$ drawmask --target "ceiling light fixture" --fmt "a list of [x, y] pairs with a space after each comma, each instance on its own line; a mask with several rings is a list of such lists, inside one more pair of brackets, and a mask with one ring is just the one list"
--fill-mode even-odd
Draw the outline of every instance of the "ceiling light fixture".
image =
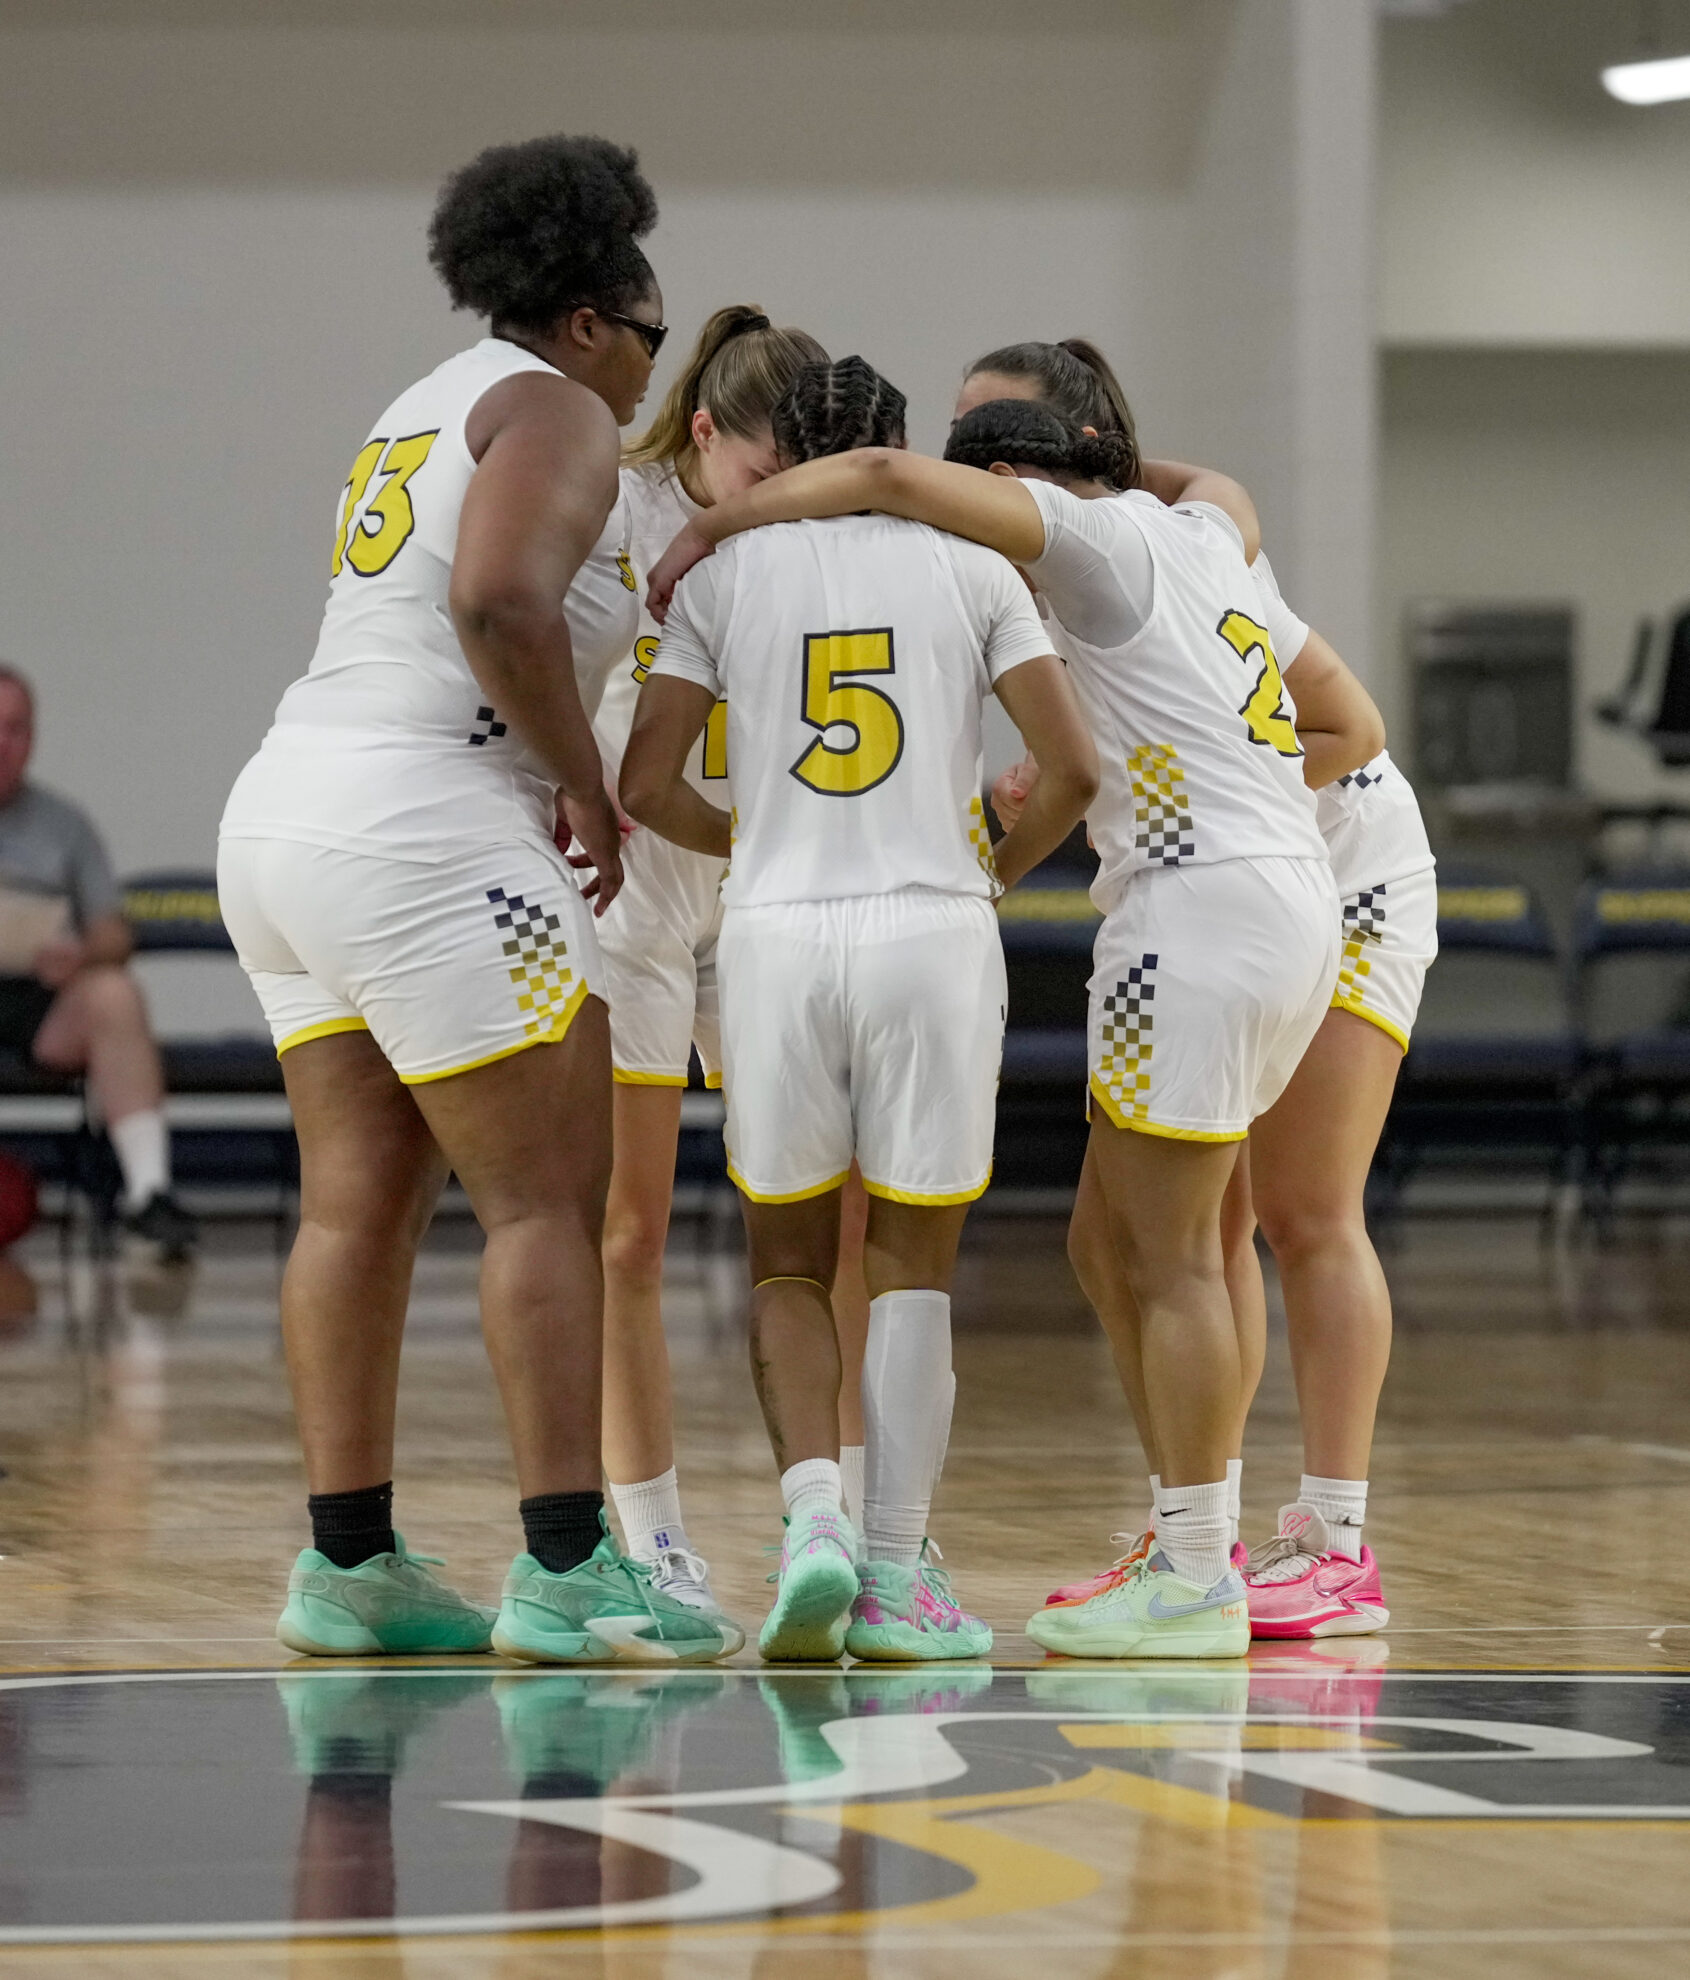
[[1610, 96], [1630, 105], [1648, 106], [1690, 98], [1690, 55], [1677, 57], [1642, 60], [1604, 68], [1601, 79]]

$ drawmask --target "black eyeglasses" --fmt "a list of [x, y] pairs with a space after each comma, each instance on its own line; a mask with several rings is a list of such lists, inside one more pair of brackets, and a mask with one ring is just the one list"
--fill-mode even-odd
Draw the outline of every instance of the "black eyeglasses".
[[638, 335], [644, 344], [649, 358], [655, 360], [668, 334], [668, 326], [661, 324], [650, 324], [618, 312], [594, 308], [596, 313], [601, 319], [627, 327]]

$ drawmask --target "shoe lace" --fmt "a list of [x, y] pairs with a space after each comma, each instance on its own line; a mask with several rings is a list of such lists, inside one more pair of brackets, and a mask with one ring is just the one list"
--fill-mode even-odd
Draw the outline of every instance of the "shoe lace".
[[944, 1558], [936, 1542], [925, 1538], [917, 1565], [918, 1578], [933, 1590], [941, 1600], [955, 1606], [951, 1590], [951, 1579], [948, 1571], [934, 1564]]
[[708, 1567], [704, 1559], [690, 1548], [674, 1546], [659, 1550], [651, 1565], [654, 1581], [660, 1578], [688, 1579], [696, 1586], [702, 1588], [707, 1585]]
[[1320, 1556], [1306, 1552], [1295, 1537], [1276, 1535], [1260, 1549], [1251, 1552], [1246, 1571], [1251, 1582], [1274, 1585], [1298, 1579], [1320, 1564]]

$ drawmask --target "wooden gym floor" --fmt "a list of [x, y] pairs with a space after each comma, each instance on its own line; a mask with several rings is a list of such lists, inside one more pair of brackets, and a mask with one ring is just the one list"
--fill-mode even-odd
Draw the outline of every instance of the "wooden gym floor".
[[[1441, 1220], [1408, 1226], [1388, 1250], [1400, 1335], [1376, 1456], [1370, 1531], [1394, 1616], [1385, 1638], [1256, 1648], [1247, 1666], [1096, 1666], [1043, 1659], [1020, 1627], [1053, 1581], [1095, 1568], [1143, 1501], [1137, 1454], [1102, 1348], [1067, 1274], [1059, 1221], [977, 1215], [957, 1296], [959, 1401], [935, 1527], [963, 1600], [999, 1630], [992, 1668], [763, 1674], [748, 1653], [723, 1672], [518, 1673], [485, 1658], [422, 1668], [291, 1664], [269, 1635], [303, 1515], [275, 1322], [276, 1262], [267, 1228], [222, 1228], [193, 1274], [61, 1265], [49, 1237], [0, 1279], [0, 1974], [343, 1980], [745, 1980], [1019, 1979], [1047, 1968], [1067, 1980], [1357, 1980], [1659, 1975], [1690, 1960], [1690, 1229], [1638, 1224], [1604, 1247], [1545, 1248], [1530, 1222]], [[491, 1596], [517, 1541], [513, 1488], [474, 1322], [472, 1233], [441, 1226], [419, 1275], [402, 1402], [399, 1520], [416, 1548], [450, 1556], [452, 1580]], [[682, 1228], [671, 1251], [670, 1296], [688, 1519], [730, 1610], [759, 1618], [779, 1505], [743, 1359], [743, 1262]], [[1265, 1538], [1300, 1469], [1283, 1343], [1276, 1339], [1245, 1462], [1246, 1539]]]

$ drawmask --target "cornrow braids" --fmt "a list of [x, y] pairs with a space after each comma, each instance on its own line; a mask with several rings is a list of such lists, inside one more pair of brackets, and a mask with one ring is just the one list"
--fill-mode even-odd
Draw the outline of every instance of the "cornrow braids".
[[757, 305], [737, 304], [718, 309], [703, 326], [693, 350], [646, 433], [624, 452], [629, 465], [659, 464], [671, 467], [687, 484], [696, 455], [691, 423], [698, 410], [708, 410], [719, 432], [744, 439], [756, 438], [769, 427], [772, 411], [806, 363], [827, 362], [827, 353], [813, 337], [796, 328], [774, 326]]
[[877, 446], [900, 447], [905, 443], [906, 397], [873, 369], [861, 356], [853, 355], [831, 363], [820, 362], [804, 365], [773, 413], [772, 426], [778, 457], [784, 466], [860, 448]]
[[1110, 433], [1120, 436], [1116, 474], [1109, 477], [1116, 488], [1138, 487], [1142, 475], [1134, 416], [1116, 374], [1096, 346], [1083, 339], [1073, 338], [1057, 344], [1031, 341], [999, 348], [972, 362], [964, 376], [992, 374], [1029, 380], [1038, 387], [1040, 398], [1075, 428], [1094, 427], [1100, 435]]
[[1124, 460], [1124, 443], [1118, 433], [1087, 434], [1063, 419], [1048, 405], [1032, 400], [993, 400], [975, 408], [953, 424], [943, 456], [947, 461], [987, 469], [999, 462], [1012, 467], [1032, 467], [1056, 477], [1077, 481], [1095, 480], [1117, 487]]

